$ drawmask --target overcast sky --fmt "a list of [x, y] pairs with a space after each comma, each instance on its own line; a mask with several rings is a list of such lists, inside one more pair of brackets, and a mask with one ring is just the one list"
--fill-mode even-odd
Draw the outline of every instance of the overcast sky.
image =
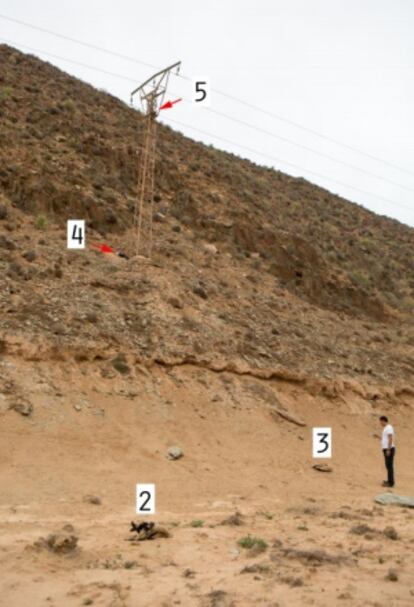
[[[211, 85], [210, 110], [185, 101], [161, 113], [160, 120], [194, 138], [296, 176], [300, 175], [372, 210], [414, 225], [414, 0], [236, 0], [159, 0], [155, 2], [86, 0], [0, 0], [0, 14], [135, 58], [139, 64], [0, 18], [0, 39], [22, 50], [31, 52], [76, 76], [129, 102], [130, 91], [155, 71], [178, 60], [182, 60], [182, 74], [190, 78], [208, 77]], [[169, 98], [182, 97], [189, 100], [192, 94], [192, 81], [174, 77], [170, 80]], [[309, 132], [314, 131], [384, 161], [375, 160]], [[217, 90], [266, 111], [262, 112], [221, 95]], [[96, 70], [70, 63], [62, 58], [93, 66]], [[343, 165], [319, 154], [326, 155], [362, 170]], [[317, 151], [318, 155], [280, 138]], [[223, 113], [239, 121], [235, 122], [213, 112]], [[115, 75], [102, 74], [98, 69], [109, 71]], [[243, 125], [240, 121], [255, 126], [259, 130]]]

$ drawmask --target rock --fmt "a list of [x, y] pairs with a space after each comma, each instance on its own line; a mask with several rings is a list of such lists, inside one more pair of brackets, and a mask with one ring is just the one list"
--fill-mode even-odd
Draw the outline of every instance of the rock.
[[181, 448], [176, 446], [173, 446], [169, 448], [167, 453], [170, 460], [176, 460], [181, 458], [184, 454]]
[[205, 289], [201, 286], [195, 286], [193, 289], [193, 293], [204, 299], [208, 299], [208, 295]]
[[385, 577], [386, 580], [395, 582], [399, 580], [398, 574], [396, 570], [392, 568], [390, 568], [387, 573]]
[[82, 410], [82, 406], [79, 404], [75, 404], [74, 407], [75, 410], [79, 412]]
[[188, 578], [194, 578], [195, 576], [195, 572], [189, 568], [187, 568], [183, 571], [182, 575], [183, 577]]
[[111, 360], [112, 365], [118, 372], [122, 374], [126, 374], [130, 372], [130, 369], [126, 362], [125, 354], [119, 353], [115, 358]]
[[218, 249], [217, 248], [214, 244], [210, 243], [204, 243], [203, 246], [203, 250], [207, 253], [212, 254], [210, 255], [215, 255], [218, 253]]
[[164, 222], [166, 218], [166, 216], [162, 213], [158, 211], [159, 212], [154, 213], [153, 218], [154, 221], [157, 222]]
[[[276, 414], [286, 420], [300, 427], [305, 427], [306, 423], [302, 420], [289, 412], [273, 407], [272, 410], [272, 415]], [[327, 471], [329, 470], [325, 470], [323, 471]]]
[[386, 494], [381, 494], [377, 495], [374, 499], [375, 502], [384, 505], [398, 505], [403, 507], [414, 508], [414, 497], [404, 496], [388, 493], [384, 493]]
[[183, 304], [179, 298], [173, 296], [171, 297], [169, 297], [167, 301], [170, 305], [174, 307], [174, 308], [181, 309], [183, 308]]
[[9, 408], [19, 413], [23, 416], [30, 416], [33, 412], [33, 406], [31, 403], [24, 401], [19, 401], [15, 403], [13, 403]]
[[98, 496], [92, 495], [85, 495], [83, 499], [84, 502], [89, 503], [95, 505], [100, 505], [102, 504], [101, 500]]
[[312, 466], [312, 468], [318, 471], [324, 472], [328, 472], [328, 473], [333, 471], [332, 467], [326, 464], [316, 464]]
[[355, 535], [363, 535], [372, 533], [376, 533], [376, 530], [372, 528], [364, 523], [353, 526], [350, 530], [350, 534], [351, 533]]
[[352, 599], [352, 595], [348, 592], [344, 592], [340, 594], [339, 594], [337, 598], [343, 600], [348, 600]]
[[399, 538], [399, 536], [397, 532], [394, 527], [390, 526], [388, 526], [384, 529], [383, 533], [386, 537], [392, 540], [398, 540]]
[[2, 248], [8, 250], [14, 250], [16, 249], [16, 245], [11, 240], [7, 239], [4, 235], [0, 235], [0, 248]]
[[37, 257], [35, 252], [31, 250], [30, 251], [26, 251], [22, 256], [29, 262], [33, 262], [36, 258]]
[[3, 220], [7, 218], [8, 214], [8, 210], [5, 204], [0, 204], [0, 220]]

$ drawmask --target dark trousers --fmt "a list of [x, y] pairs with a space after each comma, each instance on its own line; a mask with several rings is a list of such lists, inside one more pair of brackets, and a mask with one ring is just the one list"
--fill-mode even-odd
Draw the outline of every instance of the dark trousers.
[[390, 485], [394, 485], [394, 465], [395, 447], [394, 447], [389, 450], [390, 455], [387, 455], [387, 449], [383, 449], [384, 456], [386, 469], [387, 469], [388, 477], [388, 482]]

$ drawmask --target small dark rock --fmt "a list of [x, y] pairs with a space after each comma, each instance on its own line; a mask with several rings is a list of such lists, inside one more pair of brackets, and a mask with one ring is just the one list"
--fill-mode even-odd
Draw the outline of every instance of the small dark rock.
[[384, 529], [383, 533], [386, 537], [392, 540], [398, 540], [399, 538], [399, 536], [397, 532], [394, 527], [390, 526], [388, 526]]
[[2, 248], [8, 250], [15, 250], [16, 248], [16, 246], [13, 241], [9, 240], [8, 238], [3, 235], [0, 235], [0, 248]]
[[102, 504], [101, 500], [98, 496], [92, 495], [86, 495], [83, 499], [84, 502], [89, 503], [95, 505], [100, 505]]
[[184, 308], [183, 307], [183, 303], [176, 297], [173, 296], [167, 299], [168, 303], [175, 308], [180, 309]]
[[18, 401], [10, 406], [10, 410], [11, 409], [19, 413], [23, 416], [30, 417], [33, 412], [33, 405], [30, 403], [23, 401]]
[[385, 577], [386, 580], [395, 582], [399, 579], [397, 571], [394, 569], [390, 568], [387, 573]]
[[199, 286], [197, 286], [193, 288], [193, 293], [204, 299], [208, 299], [208, 295], [206, 291], [203, 287]]
[[5, 204], [0, 204], [0, 220], [3, 220], [7, 218], [8, 214], [8, 210]]
[[130, 372], [130, 368], [126, 362], [125, 354], [119, 353], [115, 358], [111, 360], [112, 365], [118, 372], [122, 374], [126, 374]]
[[24, 259], [29, 262], [33, 262], [36, 258], [37, 257], [35, 252], [33, 251], [27, 251], [22, 255]]
[[372, 528], [364, 523], [353, 526], [350, 530], [350, 533], [357, 535], [363, 535], [375, 532], [375, 529]]

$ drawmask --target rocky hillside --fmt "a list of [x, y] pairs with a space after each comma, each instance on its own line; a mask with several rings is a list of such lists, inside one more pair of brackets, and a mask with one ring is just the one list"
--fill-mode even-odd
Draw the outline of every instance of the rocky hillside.
[[89, 242], [95, 240], [128, 249], [137, 177], [137, 161], [141, 116], [120, 101], [73, 78], [50, 65], [2, 44], [0, 48], [0, 333], [4, 349], [24, 352], [28, 356], [66, 357], [69, 352], [80, 360], [118, 356], [126, 373], [131, 360], [158, 360], [165, 365], [172, 361], [197, 360], [210, 367], [232, 365], [240, 369], [260, 369], [302, 377], [361, 377], [364, 382], [381, 383], [412, 380], [414, 369], [414, 230], [395, 221], [380, 217], [319, 187], [192, 141], [160, 125], [155, 200], [156, 255], [151, 263], [111, 258], [90, 250], [75, 252], [66, 250], [66, 220], [75, 217], [87, 219]]

